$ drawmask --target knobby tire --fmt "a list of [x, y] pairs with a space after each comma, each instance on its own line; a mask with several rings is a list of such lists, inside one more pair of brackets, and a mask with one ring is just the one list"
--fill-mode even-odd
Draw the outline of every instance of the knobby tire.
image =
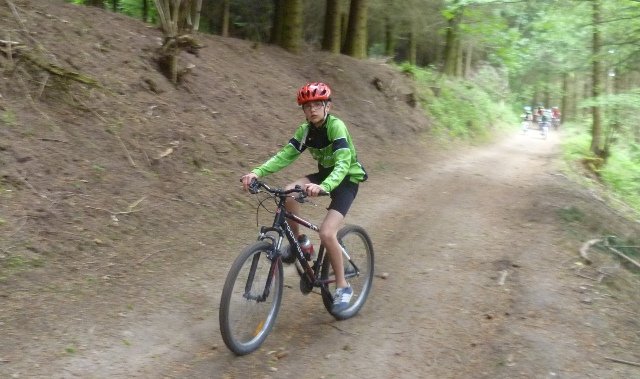
[[[332, 314], [337, 320], [342, 320], [350, 318], [357, 314], [364, 304], [368, 296], [371, 289], [374, 273], [374, 252], [372, 243], [370, 238], [366, 231], [361, 227], [356, 225], [347, 225], [338, 231], [337, 237], [339, 242], [347, 252], [359, 270], [359, 275], [351, 278], [347, 278], [354, 292], [349, 308], [339, 313], [332, 313], [333, 297], [336, 287], [334, 282], [322, 289], [322, 293], [323, 303], [328, 312]], [[334, 276], [329, 257], [325, 255], [321, 270], [321, 279], [326, 280]], [[345, 273], [353, 272], [353, 268], [343, 254]]]
[[[237, 355], [244, 355], [252, 352], [259, 348], [271, 331], [275, 323], [282, 299], [283, 287], [283, 269], [282, 262], [279, 258], [275, 263], [273, 274], [270, 273], [272, 262], [268, 257], [273, 245], [265, 241], [259, 241], [245, 249], [234, 261], [228, 273], [222, 292], [219, 313], [219, 319], [221, 335], [227, 347]], [[270, 274], [272, 278], [268, 297], [262, 301], [255, 299], [263, 294], [267, 280]]]

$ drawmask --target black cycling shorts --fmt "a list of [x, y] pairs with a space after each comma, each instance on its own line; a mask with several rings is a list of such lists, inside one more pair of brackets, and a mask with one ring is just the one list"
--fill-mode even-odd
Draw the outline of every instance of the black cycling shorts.
[[[327, 209], [333, 209], [345, 216], [350, 208], [358, 192], [359, 184], [350, 181], [349, 176], [345, 176], [342, 182], [334, 189], [330, 193], [331, 203]], [[315, 173], [306, 176], [312, 184], [320, 184], [328, 176], [320, 173]]]

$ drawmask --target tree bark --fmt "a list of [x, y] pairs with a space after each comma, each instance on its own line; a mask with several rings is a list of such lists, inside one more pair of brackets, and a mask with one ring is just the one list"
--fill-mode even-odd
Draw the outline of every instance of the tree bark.
[[414, 31], [410, 31], [408, 38], [408, 60], [411, 65], [416, 65], [417, 63], [417, 39]]
[[88, 6], [93, 6], [97, 7], [104, 8], [104, 0], [86, 0], [84, 4]]
[[[601, 13], [600, 0], [592, 0], [592, 14], [593, 20], [592, 43], [592, 54], [593, 58], [592, 69], [592, 98], [598, 98], [602, 93], [602, 65], [600, 52], [601, 50], [601, 44], [600, 26], [602, 15]], [[602, 148], [602, 111], [599, 106], [595, 105], [591, 107], [592, 117], [592, 130], [591, 128], [592, 139], [590, 149], [597, 157], [604, 158], [605, 153]]]
[[467, 50], [465, 56], [465, 64], [464, 75], [463, 73], [464, 78], [469, 78], [471, 75], [472, 64], [473, 52], [473, 43], [468, 43], [467, 46]]
[[302, 29], [303, 7], [302, 0], [284, 0], [282, 36], [281, 47], [293, 53], [298, 53], [300, 49], [302, 40]]
[[462, 77], [463, 75], [463, 46], [462, 42], [460, 38], [457, 38], [456, 43], [456, 65], [455, 76], [458, 77]]
[[394, 25], [389, 17], [385, 17], [385, 56], [390, 57], [395, 57], [395, 29]]
[[347, 29], [347, 33], [344, 51], [345, 54], [356, 58], [366, 58], [367, 54], [367, 0], [351, 0], [351, 4], [349, 14], [349, 20]]
[[560, 109], [561, 113], [562, 113], [560, 121], [563, 124], [565, 120], [569, 115], [568, 108], [569, 101], [570, 87], [569, 89], [570, 82], [569, 78], [570, 76], [568, 72], [564, 72], [562, 75], [562, 87], [561, 96], [562, 94]]
[[459, 25], [462, 19], [463, 8], [458, 8], [453, 15], [448, 21], [448, 25], [446, 33], [444, 58], [443, 73], [450, 76], [455, 76], [456, 72], [457, 58], [457, 45], [459, 37]]
[[340, 17], [340, 24], [341, 34], [340, 41], [341, 51], [344, 51], [344, 46], [345, 48], [346, 43], [348, 24], [348, 14], [345, 10], [341, 10]]
[[222, 6], [220, 16], [220, 35], [223, 37], [228, 37], [229, 35], [230, 8], [230, 0], [222, 0]]
[[195, 0], [192, 4], [192, 8], [193, 22], [192, 29], [195, 33], [199, 30], [199, 26], [201, 14], [202, 6], [202, 0]]
[[323, 50], [336, 54], [340, 53], [341, 42], [340, 7], [340, 0], [327, 0], [325, 17], [323, 38], [322, 45]]
[[177, 84], [179, 79], [178, 60], [178, 56], [181, 50], [187, 50], [195, 53], [201, 46], [188, 33], [192, 27], [189, 23], [189, 19], [192, 14], [193, 9], [190, 0], [185, 0], [153, 0], [160, 20], [164, 38], [163, 44], [159, 50], [158, 62], [161, 69], [170, 79], [172, 83]]
[[[283, 20], [284, 0], [273, 0], [273, 4], [274, 8], [272, 24], [271, 32], [270, 37], [270, 44], [281, 45], [282, 41]], [[227, 2], [230, 0], [226, 0]]]
[[148, 22], [149, 12], [149, 7], [148, 0], [141, 0], [142, 2], [142, 13], [141, 18], [144, 23]]

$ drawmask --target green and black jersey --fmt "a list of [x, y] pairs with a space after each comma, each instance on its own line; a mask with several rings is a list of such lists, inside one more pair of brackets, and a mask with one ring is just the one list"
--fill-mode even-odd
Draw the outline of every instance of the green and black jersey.
[[305, 122], [297, 128], [293, 137], [286, 146], [264, 164], [251, 171], [260, 177], [274, 173], [286, 167], [297, 159], [304, 150], [308, 149], [312, 156], [318, 163], [319, 172], [329, 174], [320, 186], [329, 193], [335, 188], [348, 176], [349, 180], [355, 183], [361, 182], [367, 179], [367, 175], [362, 165], [358, 162], [355, 148], [350, 135], [343, 121], [334, 116], [329, 114], [323, 126], [315, 129], [309, 122]]

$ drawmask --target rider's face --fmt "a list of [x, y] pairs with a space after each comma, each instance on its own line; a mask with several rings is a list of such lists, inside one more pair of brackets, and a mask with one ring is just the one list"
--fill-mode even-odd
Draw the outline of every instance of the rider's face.
[[324, 120], [325, 114], [329, 112], [331, 102], [317, 101], [307, 103], [302, 106], [303, 111], [307, 120], [313, 124], [317, 126], [321, 124]]

